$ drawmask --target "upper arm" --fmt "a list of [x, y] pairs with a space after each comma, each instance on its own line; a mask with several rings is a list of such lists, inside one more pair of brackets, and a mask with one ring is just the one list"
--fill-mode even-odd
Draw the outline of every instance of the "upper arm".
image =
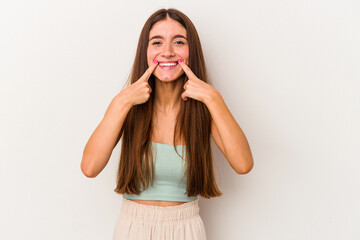
[[226, 154], [224, 146], [219, 134], [218, 130], [213, 120], [211, 120], [211, 134], [214, 140], [214, 141], [225, 157], [226, 157]]

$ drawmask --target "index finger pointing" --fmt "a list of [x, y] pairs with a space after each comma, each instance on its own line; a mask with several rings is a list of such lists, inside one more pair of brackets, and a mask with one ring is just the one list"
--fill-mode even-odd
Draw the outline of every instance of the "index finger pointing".
[[140, 79], [143, 81], [148, 81], [149, 78], [157, 66], [158, 65], [158, 61], [156, 60], [155, 60], [144, 73], [141, 77]]
[[183, 69], [185, 73], [188, 77], [190, 79], [194, 79], [198, 78], [196, 76], [186, 64], [180, 59], [179, 58], [178, 62]]

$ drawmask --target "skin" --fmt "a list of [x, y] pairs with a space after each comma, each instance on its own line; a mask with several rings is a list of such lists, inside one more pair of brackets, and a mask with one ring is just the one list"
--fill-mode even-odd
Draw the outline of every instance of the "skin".
[[[116, 95], [110, 104], [103, 119], [90, 138], [85, 147], [81, 164], [81, 169], [87, 177], [96, 177], [104, 168], [108, 162], [113, 149], [121, 138], [118, 134], [128, 112], [132, 106], [146, 102], [149, 98], [152, 90], [148, 82], [149, 77], [154, 73], [156, 86], [154, 115], [153, 124], [154, 133], [150, 141], [172, 145], [175, 120], [178, 112], [179, 103], [190, 98], [200, 101], [205, 104], [211, 115], [211, 134], [216, 144], [237, 174], [246, 174], [252, 169], [254, 164], [249, 144], [244, 133], [227, 107], [220, 93], [212, 86], [198, 78], [187, 65], [189, 56], [189, 48], [186, 38], [186, 30], [182, 25], [171, 19], [166, 19], [155, 24], [151, 30], [149, 38], [150, 42], [147, 51], [147, 59], [149, 67], [140, 79]], [[149, 205], [168, 206], [183, 204], [183, 202], [138, 200], [132, 200], [136, 202]], [[175, 61], [182, 58], [176, 68], [166, 71], [153, 61]], [[183, 85], [180, 77], [185, 73], [189, 80]], [[180, 139], [175, 145], [184, 145], [184, 140]], [[181, 98], [177, 97], [184, 87]], [[158, 36], [155, 40], [154, 36]]]
[[[149, 40], [154, 36], [160, 36], [160, 38], [152, 39], [147, 50], [149, 68], [146, 74], [146, 80], [152, 73], [155, 77], [155, 82], [157, 90], [155, 96], [155, 106], [156, 118], [154, 121], [154, 135], [151, 141], [168, 144], [172, 144], [175, 119], [178, 107], [181, 100], [186, 101], [190, 98], [203, 102], [209, 110], [212, 117], [211, 124], [211, 134], [216, 144], [225, 157], [228, 162], [237, 174], [246, 174], [252, 170], [254, 163], [249, 144], [245, 135], [226, 105], [224, 100], [219, 92], [215, 88], [198, 78], [191, 70], [188, 66], [189, 48], [188, 44], [184, 38], [175, 38], [176, 35], [182, 35], [186, 37], [186, 29], [179, 23], [171, 19], [166, 19], [155, 24], [150, 32]], [[142, 204], [162, 206], [171, 206], [183, 204], [185, 202], [158, 201], [146, 200], [131, 200]], [[167, 71], [160, 68], [154, 61], [178, 60], [182, 59], [175, 69]], [[185, 73], [188, 77], [188, 81], [183, 85], [179, 78]], [[185, 91], [181, 95], [180, 99], [177, 97], [182, 87]], [[185, 44], [180, 44], [177, 40], [181, 40]], [[180, 142], [176, 145], [182, 145], [185, 143]]]
[[[189, 56], [189, 46], [186, 39], [187, 33], [186, 29], [181, 24], [174, 20], [168, 18], [153, 25], [152, 29], [150, 30], [149, 39], [150, 39], [147, 51], [147, 60], [150, 67], [155, 60], [160, 62], [165, 61], [176, 61], [181, 58], [187, 65]], [[179, 63], [174, 69], [170, 70], [163, 69], [159, 66], [154, 70], [153, 74], [155, 77], [155, 83], [157, 91], [155, 97], [155, 108], [164, 113], [171, 113], [179, 104], [181, 100], [177, 97], [184, 86], [179, 78], [185, 73]], [[179, 37], [181, 36], [186, 38]]]
[[[156, 118], [154, 121], [154, 134], [152, 141], [161, 143], [172, 144], [173, 133], [178, 107], [181, 100], [178, 96], [183, 87], [182, 81], [179, 78], [185, 73], [179, 63], [174, 69], [170, 70], [162, 69], [158, 66], [154, 68], [154, 61], [157, 60], [158, 62], [167, 61], [178, 61], [178, 59], [182, 59], [185, 63], [188, 63], [189, 51], [189, 46], [186, 37], [186, 30], [181, 24], [174, 20], [168, 18], [153, 25], [149, 35], [149, 42], [147, 50], [147, 58], [149, 69], [155, 77], [155, 82], [157, 91], [154, 97], [154, 101], [156, 114]], [[131, 199], [131, 201], [146, 205], [165, 206], [173, 206], [182, 204], [186, 202], [149, 200], [135, 200]], [[182, 145], [181, 141], [178, 145]]]

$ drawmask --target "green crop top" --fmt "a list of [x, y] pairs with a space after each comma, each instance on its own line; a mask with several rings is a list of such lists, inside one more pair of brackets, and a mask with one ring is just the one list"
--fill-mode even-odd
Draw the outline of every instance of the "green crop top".
[[[185, 194], [186, 190], [186, 185], [187, 177], [185, 173], [185, 161], [179, 156], [185, 156], [185, 145], [175, 145], [176, 148], [179, 155], [175, 152], [174, 145], [151, 142], [150, 146], [153, 147], [155, 171], [155, 177], [154, 181], [153, 186], [149, 185], [149, 187], [141, 192], [139, 195], [133, 194], [123, 194], [124, 198], [128, 199], [149, 200], [177, 201], [182, 202], [187, 202], [192, 201], [197, 199], [199, 197], [189, 197]], [[184, 149], [184, 152], [181, 151]]]

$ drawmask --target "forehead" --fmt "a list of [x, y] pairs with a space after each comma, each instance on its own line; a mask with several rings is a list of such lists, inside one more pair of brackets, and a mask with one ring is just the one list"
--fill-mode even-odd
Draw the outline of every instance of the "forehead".
[[154, 24], [151, 29], [149, 35], [149, 40], [152, 36], [159, 35], [165, 38], [168, 37], [170, 37], [176, 35], [182, 35], [186, 37], [186, 29], [178, 22], [172, 19], [168, 18], [163, 20], [162, 20]]

